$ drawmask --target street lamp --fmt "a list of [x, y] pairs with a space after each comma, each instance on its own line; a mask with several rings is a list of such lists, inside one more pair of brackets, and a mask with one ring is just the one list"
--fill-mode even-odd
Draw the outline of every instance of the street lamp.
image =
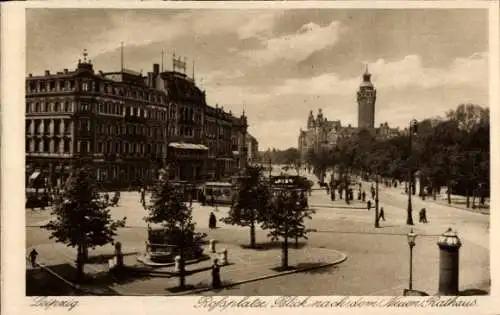
[[376, 178], [376, 186], [375, 203], [375, 228], [379, 228], [379, 176], [377, 173]]
[[412, 260], [413, 256], [412, 251], [413, 253], [413, 248], [415, 245], [415, 240], [417, 236], [418, 235], [413, 232], [413, 229], [411, 229], [411, 230], [407, 235], [407, 239], [410, 250], [410, 258], [409, 281], [409, 290], [412, 290], [412, 269], [413, 265]]
[[417, 130], [417, 124], [418, 122], [414, 119], [410, 121], [409, 130], [409, 142], [408, 163], [408, 168], [409, 166], [408, 175], [408, 197], [407, 218], [407, 225], [413, 225], [412, 210], [412, 202], [411, 198], [413, 181], [412, 180], [412, 167], [410, 159], [411, 155], [412, 147], [412, 140], [413, 132], [414, 134]]

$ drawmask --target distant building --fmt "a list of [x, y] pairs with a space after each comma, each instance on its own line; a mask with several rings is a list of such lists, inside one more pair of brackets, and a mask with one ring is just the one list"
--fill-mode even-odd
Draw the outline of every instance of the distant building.
[[371, 81], [371, 75], [366, 68], [359, 89], [357, 92], [358, 110], [358, 127], [349, 126], [342, 126], [340, 120], [329, 121], [323, 114], [322, 109], [319, 109], [315, 118], [312, 110], [310, 110], [307, 120], [307, 130], [300, 130], [298, 140], [298, 149], [301, 155], [302, 162], [306, 160], [307, 151], [312, 150], [317, 151], [321, 149], [330, 149], [335, 147], [340, 137], [350, 137], [356, 134], [360, 129], [364, 128], [371, 131], [376, 138], [383, 139], [394, 137], [401, 134], [400, 128], [390, 128], [387, 122], [382, 124], [378, 128], [374, 128], [376, 92]]
[[153, 71], [144, 76], [140, 73], [124, 69], [111, 73], [95, 72], [85, 52], [84, 59], [79, 61], [76, 70], [53, 73], [47, 71], [41, 76], [28, 75], [26, 80], [26, 173], [28, 186], [36, 181], [38, 186], [51, 186], [63, 183], [75, 166], [89, 164], [94, 167], [98, 183], [105, 187], [119, 187], [134, 186], [154, 179], [159, 168], [169, 165], [170, 177], [177, 180], [196, 181], [229, 179], [235, 171], [246, 164], [246, 141], [247, 120], [245, 116], [236, 117], [217, 106], [213, 107], [206, 104], [205, 93], [196, 86], [193, 79], [178, 71], [160, 71], [158, 63], [153, 65]]
[[246, 140], [247, 150], [247, 154], [248, 162], [252, 163], [253, 162], [258, 162], [259, 160], [258, 146], [258, 142], [255, 137], [247, 133]]

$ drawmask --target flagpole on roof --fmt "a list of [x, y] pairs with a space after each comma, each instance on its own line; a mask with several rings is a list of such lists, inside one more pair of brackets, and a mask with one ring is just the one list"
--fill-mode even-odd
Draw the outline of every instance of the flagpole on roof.
[[123, 41], [121, 41], [121, 72], [123, 72], [124, 68], [124, 52]]

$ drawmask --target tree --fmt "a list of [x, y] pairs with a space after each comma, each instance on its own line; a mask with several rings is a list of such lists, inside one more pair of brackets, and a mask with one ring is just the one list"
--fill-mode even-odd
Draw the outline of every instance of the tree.
[[250, 227], [250, 248], [256, 248], [255, 226], [263, 221], [269, 197], [269, 188], [264, 184], [262, 168], [258, 167], [247, 166], [243, 173], [238, 177], [237, 182], [238, 191], [235, 196], [235, 201], [230, 210], [227, 217], [220, 219], [227, 224], [236, 225], [246, 227]]
[[116, 235], [116, 230], [125, 225], [125, 217], [121, 220], [112, 220], [109, 207], [109, 203], [99, 196], [97, 188], [97, 182], [93, 176], [93, 170], [89, 167], [78, 167], [70, 176], [65, 184], [64, 189], [56, 198], [52, 214], [56, 217], [43, 227], [51, 232], [50, 238], [71, 247], [77, 247], [77, 281], [81, 280], [84, 274], [84, 266], [87, 248], [94, 248], [98, 246], [103, 246], [113, 242]]
[[374, 150], [374, 145], [377, 143], [373, 134], [371, 131], [365, 128], [361, 128], [358, 132], [354, 137], [351, 142], [357, 149], [356, 154], [354, 157], [354, 163], [353, 167], [358, 170], [363, 174], [371, 171], [371, 165], [369, 162]]
[[338, 138], [337, 143], [333, 151], [333, 159], [339, 167], [340, 174], [340, 178], [344, 178], [344, 187], [346, 191], [346, 196], [345, 200], [348, 205], [349, 203], [349, 199], [347, 195], [347, 192], [349, 188], [349, 181], [350, 173], [356, 166], [357, 159], [356, 158], [358, 149], [357, 146], [356, 138], [348, 135], [343, 135]]
[[475, 191], [479, 183], [485, 180], [489, 183], [489, 176], [482, 176], [480, 180], [477, 174], [482, 174], [489, 173], [489, 162], [485, 162], [489, 159], [489, 109], [473, 104], [461, 104], [456, 109], [447, 113], [448, 119], [455, 123], [463, 134], [460, 140], [459, 145], [461, 153], [458, 164], [458, 176], [459, 182], [465, 186], [465, 193], [467, 200], [467, 207], [470, 207], [470, 193]]
[[146, 222], [161, 224], [169, 236], [169, 241], [175, 243], [170, 245], [175, 245], [180, 257], [179, 288], [181, 289], [185, 288], [185, 251], [188, 246], [192, 246], [201, 243], [206, 235], [195, 232], [195, 224], [192, 217], [192, 209], [186, 206], [183, 196], [171, 183], [167, 175], [168, 171], [162, 169], [161, 173], [152, 190], [151, 203], [146, 207], [148, 214], [145, 218]]
[[264, 229], [269, 230], [268, 236], [274, 241], [281, 239], [283, 240], [282, 247], [281, 268], [288, 269], [288, 238], [294, 238], [296, 239], [301, 238], [307, 239], [307, 234], [310, 230], [305, 228], [304, 219], [310, 219], [315, 210], [308, 209], [303, 201], [306, 194], [295, 187], [282, 187], [274, 191], [269, 204], [263, 225]]

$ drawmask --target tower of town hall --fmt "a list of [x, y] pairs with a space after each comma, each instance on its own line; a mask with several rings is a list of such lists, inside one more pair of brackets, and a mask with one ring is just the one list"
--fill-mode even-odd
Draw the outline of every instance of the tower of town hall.
[[358, 128], [367, 128], [371, 129], [374, 128], [375, 113], [376, 90], [371, 81], [371, 75], [368, 71], [368, 67], [366, 66], [362, 81], [357, 92], [358, 112]]

